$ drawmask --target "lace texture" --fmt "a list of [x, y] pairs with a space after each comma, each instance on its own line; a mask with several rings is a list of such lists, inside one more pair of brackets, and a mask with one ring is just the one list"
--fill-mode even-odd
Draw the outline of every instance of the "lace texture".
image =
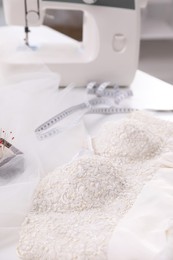
[[161, 158], [169, 151], [173, 151], [173, 147], [169, 143], [169, 133], [173, 133], [173, 127], [171, 123], [165, 131], [163, 127], [163, 121], [153, 118], [152, 116], [135, 113], [132, 117], [118, 122], [111, 122], [104, 125], [98, 134], [93, 140], [93, 145], [96, 155], [89, 157], [82, 157], [62, 167], [47, 175], [40, 183], [35, 193], [31, 210], [22, 226], [18, 248], [19, 255], [22, 259], [33, 260], [103, 260], [107, 259], [107, 249], [112, 234], [118, 222], [131, 207], [146, 182], [150, 180], [161, 165]]
[[150, 127], [150, 124], [146, 124], [146, 122], [140, 122], [136, 120], [132, 119], [127, 119], [125, 120], [121, 120], [121, 122], [109, 122], [104, 125], [96, 138], [93, 139], [93, 143], [94, 149], [96, 154], [99, 154], [105, 157], [109, 157], [115, 162], [118, 157], [125, 162], [130, 163], [134, 163], [141, 162], [153, 159], [160, 155], [164, 148], [165, 144], [165, 138], [163, 134], [159, 134]]
[[43, 213], [51, 211], [55, 212], [59, 212], [80, 211], [89, 209], [94, 208], [99, 208], [110, 202], [114, 201], [118, 196], [120, 191], [124, 188], [124, 185], [120, 178], [121, 178], [121, 172], [117, 169], [112, 164], [108, 159], [97, 156], [90, 157], [92, 158], [87, 157], [81, 158], [63, 167], [56, 170], [51, 174], [44, 178], [40, 184], [37, 192], [37, 196], [34, 198], [32, 210], [38, 212]]

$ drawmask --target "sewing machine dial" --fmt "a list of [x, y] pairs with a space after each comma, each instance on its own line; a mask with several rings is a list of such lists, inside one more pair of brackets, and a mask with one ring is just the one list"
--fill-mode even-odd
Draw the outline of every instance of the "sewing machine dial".
[[83, 0], [83, 2], [85, 2], [87, 4], [93, 4], [97, 2], [97, 0]]

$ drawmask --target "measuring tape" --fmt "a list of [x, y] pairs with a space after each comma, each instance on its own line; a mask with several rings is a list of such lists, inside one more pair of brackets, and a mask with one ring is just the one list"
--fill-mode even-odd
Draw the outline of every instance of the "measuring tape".
[[109, 108], [91, 108], [91, 110], [87, 113], [92, 114], [103, 114], [107, 115], [114, 114], [118, 114], [129, 113], [133, 112], [138, 111], [138, 109], [126, 108], [121, 108], [111, 107]]
[[112, 88], [110, 89], [106, 89], [110, 86], [110, 82], [106, 82], [101, 84], [101, 85], [97, 87], [96, 84], [96, 82], [92, 82], [88, 84], [87, 89], [88, 94], [93, 94], [99, 97], [105, 97], [114, 99], [114, 101], [116, 104], [120, 104], [121, 101], [132, 96], [133, 96], [133, 92], [129, 89], [123, 89], [116, 85]]
[[[96, 97], [85, 102], [71, 107], [65, 110], [58, 114], [39, 126], [35, 131], [36, 135], [37, 135], [38, 139], [43, 140], [47, 138], [51, 137], [60, 133], [67, 129], [72, 127], [72, 125], [76, 125], [85, 114], [102, 114], [106, 115], [124, 113], [129, 113], [137, 110], [135, 109], [127, 108], [123, 108], [112, 106], [112, 103], [118, 104], [123, 100], [128, 97], [132, 96], [132, 91], [128, 89], [121, 90], [118, 86], [117, 88], [117, 86], [112, 89], [107, 89], [108, 85], [109, 87], [109, 82], [106, 82], [97, 87], [95, 82], [92, 82], [88, 84], [87, 89], [87, 93], [90, 94], [95, 95]], [[54, 128], [51, 127], [57, 124], [61, 121], [78, 111], [83, 111], [82, 115], [78, 120], [73, 122], [70, 126]], [[48, 130], [50, 127], [52, 129]]]

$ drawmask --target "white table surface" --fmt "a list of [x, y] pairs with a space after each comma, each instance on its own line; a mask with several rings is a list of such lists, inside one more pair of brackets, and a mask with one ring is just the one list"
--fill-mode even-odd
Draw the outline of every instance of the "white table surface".
[[[162, 109], [173, 110], [173, 86], [160, 80], [155, 78], [140, 71], [137, 71], [135, 78], [131, 86], [133, 93], [133, 97], [125, 101], [122, 105], [127, 106], [132, 108], [149, 109]], [[108, 120], [117, 120], [125, 117], [125, 114], [120, 114], [118, 115], [112, 115], [108, 116], [98, 115], [89, 115], [85, 116], [84, 120], [84, 124], [87, 132], [91, 135], [96, 135], [97, 131], [103, 123]], [[0, 260], [17, 260], [19, 259], [16, 254], [16, 249], [15, 251], [17, 240], [16, 243], [11, 243], [11, 245], [4, 245], [4, 247], [0, 249]], [[80, 103], [83, 98], [85, 91], [84, 89], [76, 88], [73, 94], [77, 103]], [[156, 113], [156, 116], [159, 116], [161, 118], [173, 121], [173, 113]], [[2, 40], [2, 34], [0, 36], [1, 43], [0, 41], [0, 54], [4, 48], [4, 42], [6, 42], [4, 38]], [[70, 106], [71, 105], [72, 95], [68, 98], [66, 100], [67, 105]], [[7, 38], [11, 36], [10, 32], [8, 36], [5, 32], [3, 35], [6, 35]], [[83, 134], [78, 138], [83, 138]], [[65, 162], [67, 158], [64, 158]], [[7, 43], [10, 44], [10, 41]], [[75, 146], [75, 142], [73, 145]]]

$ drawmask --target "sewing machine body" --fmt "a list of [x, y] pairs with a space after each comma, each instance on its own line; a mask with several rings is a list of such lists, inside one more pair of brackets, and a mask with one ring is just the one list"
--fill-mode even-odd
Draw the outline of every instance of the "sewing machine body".
[[[37, 65], [40, 61], [45, 63], [54, 71], [58, 72], [61, 76], [61, 85], [65, 86], [72, 82], [79, 86], [83, 86], [90, 81], [96, 81], [99, 83], [106, 81], [126, 86], [130, 85], [133, 79], [138, 66], [139, 45], [140, 37], [140, 5], [138, 0], [95, 0], [84, 0], [86, 1], [78, 0], [71, 1], [65, 0], [60, 1], [54, 0], [49, 1], [31, 0], [26, 1], [16, 0], [4, 0], [4, 7], [6, 20], [8, 25], [14, 25], [26, 27], [31, 27], [30, 45], [36, 47], [34, 53], [34, 60], [32, 53], [31, 57], [23, 55], [20, 54], [20, 59], [16, 58], [11, 61], [8, 59], [8, 66], [18, 68], [29, 65]], [[83, 41], [80, 42], [55, 31], [47, 27], [42, 26], [45, 14], [47, 9], [74, 10], [78, 10], [83, 12]], [[16, 52], [18, 50], [16, 45]], [[95, 2], [92, 4], [88, 3]]]

